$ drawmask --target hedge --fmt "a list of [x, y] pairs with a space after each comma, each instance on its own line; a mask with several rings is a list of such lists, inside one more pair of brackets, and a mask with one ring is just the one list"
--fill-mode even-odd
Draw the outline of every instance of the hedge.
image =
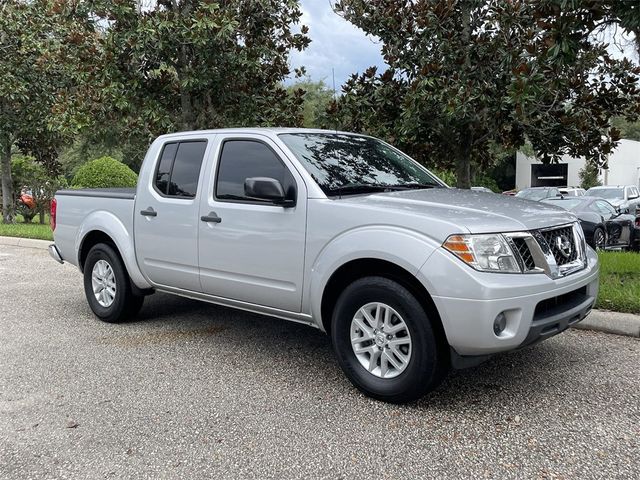
[[71, 183], [72, 188], [106, 188], [129, 187], [135, 187], [137, 183], [137, 174], [127, 166], [112, 157], [105, 156], [86, 163], [78, 169]]

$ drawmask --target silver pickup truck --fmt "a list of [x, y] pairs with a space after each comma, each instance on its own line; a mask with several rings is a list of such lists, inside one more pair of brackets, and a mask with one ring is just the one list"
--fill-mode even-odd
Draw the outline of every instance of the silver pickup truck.
[[451, 189], [421, 165], [388, 144], [367, 136], [329, 131], [293, 129], [236, 129], [186, 132], [161, 136], [148, 149], [135, 190], [65, 190], [57, 192], [52, 209], [55, 243], [49, 249], [56, 261], [76, 264], [84, 275], [85, 297], [98, 319], [116, 323], [137, 315], [145, 295], [160, 291], [308, 324], [329, 334], [341, 368], [356, 387], [374, 398], [394, 402], [413, 401], [436, 387], [450, 369], [475, 365], [496, 353], [518, 349], [555, 335], [588, 315], [599, 291], [597, 254], [587, 246], [577, 217], [555, 206], [488, 193]]

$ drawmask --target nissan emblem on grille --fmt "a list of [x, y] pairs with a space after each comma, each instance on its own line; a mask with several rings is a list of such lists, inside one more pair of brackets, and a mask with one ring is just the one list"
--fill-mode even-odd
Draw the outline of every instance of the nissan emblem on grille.
[[571, 242], [567, 236], [561, 234], [556, 237], [555, 241], [557, 250], [566, 258], [569, 258], [573, 252], [573, 248]]

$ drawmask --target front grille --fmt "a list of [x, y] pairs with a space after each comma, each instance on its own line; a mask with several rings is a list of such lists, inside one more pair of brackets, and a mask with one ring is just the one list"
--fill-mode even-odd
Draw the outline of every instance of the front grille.
[[525, 238], [521, 237], [513, 237], [512, 241], [517, 253], [520, 257], [523, 266], [525, 271], [530, 271], [535, 269], [536, 265], [528, 245], [527, 244]]
[[554, 257], [557, 265], [560, 266], [576, 261], [578, 258], [578, 246], [575, 240], [572, 226], [568, 226], [555, 229], [540, 231], [540, 235], [547, 245]]
[[587, 288], [586, 286], [565, 294], [547, 299], [540, 302], [537, 305], [534, 312], [534, 321], [550, 316], [562, 311], [566, 311], [578, 305], [587, 299]]

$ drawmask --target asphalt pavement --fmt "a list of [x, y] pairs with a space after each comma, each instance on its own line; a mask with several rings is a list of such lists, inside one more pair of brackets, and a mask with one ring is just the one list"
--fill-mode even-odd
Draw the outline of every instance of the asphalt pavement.
[[81, 276], [74, 266], [56, 264], [45, 251], [0, 244], [0, 479], [54, 478], [390, 478], [638, 478], [640, 462], [640, 339], [574, 329], [528, 349], [494, 358], [480, 367], [453, 373], [441, 388], [418, 403], [400, 406], [373, 401], [357, 392], [341, 373], [325, 335], [309, 327], [161, 294], [148, 298], [137, 321], [120, 325], [103, 324], [93, 317], [84, 298]]

